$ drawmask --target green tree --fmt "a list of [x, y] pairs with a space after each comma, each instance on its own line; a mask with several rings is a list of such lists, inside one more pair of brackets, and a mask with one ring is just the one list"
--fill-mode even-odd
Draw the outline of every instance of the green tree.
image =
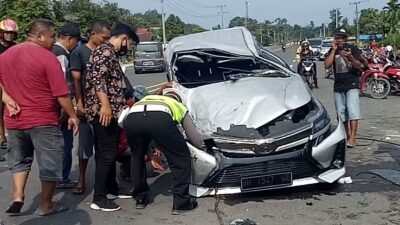
[[54, 22], [55, 19], [50, 2], [46, 0], [15, 0], [7, 2], [8, 8], [5, 14], [3, 14], [2, 18], [9, 18], [14, 19], [18, 23], [20, 30], [21, 36], [20, 34], [20, 39], [26, 37], [26, 32], [29, 25], [32, 21], [39, 18], [48, 19]]
[[386, 7], [383, 8], [386, 10], [387, 10], [387, 14], [389, 21], [390, 25], [390, 29], [389, 33], [392, 34], [394, 34], [399, 26], [400, 20], [400, 0], [389, 0]]
[[171, 14], [166, 21], [166, 36], [167, 40], [170, 40], [174, 38], [184, 34], [184, 25], [185, 25], [179, 17], [175, 15]]

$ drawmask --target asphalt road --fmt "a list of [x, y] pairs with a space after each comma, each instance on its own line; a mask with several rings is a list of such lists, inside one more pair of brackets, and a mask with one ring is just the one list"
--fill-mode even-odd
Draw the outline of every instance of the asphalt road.
[[[347, 175], [353, 179], [353, 184], [317, 185], [293, 189], [270, 191], [249, 194], [220, 196], [219, 208], [224, 224], [229, 224], [236, 219], [249, 219], [259, 225], [299, 224], [304, 225], [316, 224], [337, 225], [361, 224], [369, 225], [400, 224], [400, 187], [377, 176], [366, 173], [376, 168], [398, 169], [400, 161], [400, 141], [399, 126], [400, 96], [390, 96], [383, 100], [376, 100], [364, 97], [362, 99], [363, 118], [360, 122], [359, 133], [360, 138], [369, 138], [395, 143], [390, 144], [362, 139], [358, 139], [358, 147], [347, 151]], [[33, 166], [26, 193], [26, 200], [22, 215], [18, 217], [10, 217], [3, 213], [11, 200], [11, 181], [6, 162], [0, 162], [0, 219], [4, 219], [8, 224], [39, 225], [87, 225], [92, 224], [96, 225], [123, 224], [131, 225], [160, 224], [215, 225], [219, 224], [215, 211], [216, 198], [210, 197], [198, 199], [199, 208], [192, 212], [182, 216], [171, 216], [172, 197], [170, 192], [171, 180], [170, 174], [166, 173], [150, 179], [151, 183], [152, 202], [146, 210], [139, 210], [135, 209], [133, 200], [117, 200], [123, 209], [119, 212], [107, 213], [90, 210], [89, 206], [92, 196], [93, 178], [93, 161], [88, 176], [87, 194], [80, 196], [75, 196], [69, 190], [56, 192], [55, 200], [62, 202], [69, 206], [70, 210], [65, 213], [45, 218], [38, 217], [34, 213], [39, 204], [39, 199], [40, 184], [38, 180], [37, 166]], [[320, 78], [320, 88], [313, 91], [328, 110], [333, 122], [336, 117], [334, 107], [332, 90], [333, 80]], [[128, 75], [134, 84], [142, 84], [148, 86], [152, 86], [165, 81], [164, 74], [143, 74], [135, 75], [128, 69]], [[291, 65], [294, 58], [294, 48], [290, 48], [286, 53], [276, 52]], [[73, 168], [72, 177], [77, 178], [76, 162]], [[323, 69], [321, 62], [318, 66], [321, 78]], [[121, 182], [122, 186], [129, 189], [129, 184]]]

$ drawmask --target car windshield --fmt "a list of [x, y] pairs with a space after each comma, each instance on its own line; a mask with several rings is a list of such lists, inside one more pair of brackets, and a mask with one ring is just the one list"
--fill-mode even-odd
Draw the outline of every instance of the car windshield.
[[330, 41], [328, 42], [322, 42], [322, 47], [332, 47], [332, 42]]
[[309, 42], [310, 46], [314, 47], [315, 46], [320, 46], [321, 44], [321, 40], [309, 40]]
[[140, 52], [158, 52], [159, 50], [159, 46], [156, 44], [141, 44], [137, 45], [137, 51]]

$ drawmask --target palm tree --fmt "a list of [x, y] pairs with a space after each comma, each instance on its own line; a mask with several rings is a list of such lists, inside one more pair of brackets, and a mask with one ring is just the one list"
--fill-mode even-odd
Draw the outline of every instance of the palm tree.
[[384, 11], [385, 9], [389, 18], [390, 24], [390, 29], [389, 33], [392, 34], [396, 32], [398, 25], [399, 27], [400, 17], [400, 4], [399, 0], [389, 0], [386, 7], [384, 7]]

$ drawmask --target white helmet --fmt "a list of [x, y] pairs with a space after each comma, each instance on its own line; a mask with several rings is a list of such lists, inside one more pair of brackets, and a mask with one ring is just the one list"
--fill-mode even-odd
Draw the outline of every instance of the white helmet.
[[386, 49], [388, 52], [392, 52], [393, 51], [393, 47], [391, 45], [387, 45], [386, 48]]

